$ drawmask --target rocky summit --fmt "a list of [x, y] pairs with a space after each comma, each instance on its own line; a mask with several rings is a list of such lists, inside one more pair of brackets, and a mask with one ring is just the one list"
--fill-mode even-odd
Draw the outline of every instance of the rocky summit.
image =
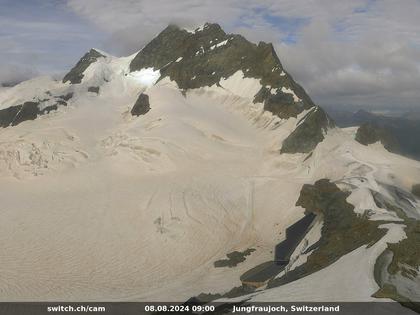
[[295, 117], [304, 110], [314, 106], [313, 102], [301, 86], [296, 83], [290, 75], [286, 73], [272, 45], [264, 42], [256, 44], [250, 42], [240, 35], [225, 33], [218, 24], [208, 24], [191, 32], [173, 25], [169, 26], [140, 51], [130, 63], [130, 72], [151, 67], [161, 70], [161, 78], [168, 77], [177, 83], [180, 89], [185, 90], [220, 84], [220, 80], [231, 76], [240, 70], [246, 78], [255, 78], [261, 81], [261, 88], [254, 97], [254, 102], [263, 102], [265, 109], [282, 118]]
[[84, 74], [83, 74], [86, 69], [99, 58], [101, 58], [106, 57], [100, 53], [96, 50], [92, 49], [84, 55], [79, 61], [70, 71], [70, 72], [65, 75], [62, 81], [64, 83], [69, 82], [72, 84], [78, 84], [82, 81]]

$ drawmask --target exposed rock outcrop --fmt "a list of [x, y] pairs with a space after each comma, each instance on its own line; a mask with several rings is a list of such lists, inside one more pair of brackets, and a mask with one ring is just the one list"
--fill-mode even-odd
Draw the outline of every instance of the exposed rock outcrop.
[[99, 57], [100, 58], [104, 58], [105, 56], [94, 49], [92, 49], [87, 53], [86, 53], [70, 71], [64, 77], [62, 81], [64, 83], [68, 82], [68, 81], [72, 84], [76, 84], [81, 83], [82, 79], [83, 79], [85, 70], [93, 63], [97, 61]]
[[26, 102], [22, 104], [14, 106], [9, 107], [5, 109], [0, 110], [0, 127], [4, 128], [10, 126], [15, 126], [25, 121], [30, 120], [34, 120], [40, 115], [48, 114], [50, 111], [57, 110], [59, 105], [68, 105], [64, 100], [58, 100], [55, 104], [43, 107], [44, 108], [40, 109], [40, 102]]
[[254, 78], [260, 80], [262, 88], [255, 96], [254, 102], [263, 102], [265, 109], [282, 118], [296, 117], [298, 113], [315, 105], [300, 85], [295, 82], [289, 74], [285, 72], [271, 44], [262, 42], [255, 44], [250, 42], [240, 35], [226, 34], [218, 24], [205, 24], [203, 28], [190, 32], [173, 25], [169, 26], [140, 51], [132, 61], [130, 65], [130, 71], [135, 71], [145, 68], [159, 69], [161, 73], [161, 78], [168, 77], [176, 82], [181, 89], [185, 90], [214, 85], [218, 85], [223, 78], [228, 78], [238, 71], [242, 71], [245, 78]]
[[99, 92], [100, 88], [97, 86], [91, 86], [89, 87], [88, 88], [88, 92], [90, 92], [94, 93], [99, 94]]
[[247, 256], [248, 256], [253, 252], [256, 250], [252, 248], [250, 248], [242, 252], [236, 251], [226, 254], [226, 255], [228, 259], [224, 259], [215, 261], [214, 264], [215, 267], [234, 267], [238, 265], [240, 263], [245, 261]]
[[308, 153], [314, 149], [318, 144], [324, 140], [324, 135], [329, 128], [333, 128], [335, 126], [333, 121], [328, 116], [320, 107], [314, 107], [311, 111], [304, 116], [297, 124], [297, 126], [293, 132], [284, 140], [280, 152], [283, 153]]
[[138, 116], [146, 114], [150, 109], [149, 97], [147, 94], [141, 93], [135, 103], [131, 110], [131, 115], [136, 116]]
[[399, 147], [398, 142], [394, 136], [385, 128], [370, 122], [362, 124], [358, 129], [355, 138], [360, 144], [367, 145], [372, 144], [380, 141], [385, 148], [386, 149], [391, 152], [399, 152]]

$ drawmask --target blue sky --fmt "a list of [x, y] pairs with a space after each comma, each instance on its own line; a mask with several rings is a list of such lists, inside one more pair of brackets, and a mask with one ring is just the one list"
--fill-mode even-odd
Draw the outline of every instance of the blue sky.
[[22, 69], [23, 73], [33, 73], [58, 73], [64, 71], [73, 65], [84, 51], [91, 46], [99, 45], [103, 42], [106, 35], [92, 26], [89, 21], [77, 15], [67, 7], [64, 1], [22, 0], [18, 1], [8, 0], [0, 0], [0, 57], [3, 67], [7, 66], [16, 69]]
[[0, 82], [25, 79], [40, 74], [60, 74], [69, 69], [90, 47], [96, 47], [115, 55], [128, 55], [140, 49], [169, 23], [176, 23], [182, 26], [193, 27], [208, 21], [219, 23], [227, 31], [241, 34], [255, 42], [262, 40], [273, 43], [284, 66], [304, 87], [316, 102], [329, 105], [366, 104], [377, 106], [420, 106], [420, 92], [417, 85], [420, 80], [420, 22], [420, 0], [393, 1], [387, 0], [200, 0], [0, 0]]

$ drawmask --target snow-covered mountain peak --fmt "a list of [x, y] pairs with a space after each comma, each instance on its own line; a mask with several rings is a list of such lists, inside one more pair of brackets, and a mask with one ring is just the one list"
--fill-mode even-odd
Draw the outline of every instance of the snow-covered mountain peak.
[[254, 102], [263, 102], [267, 110], [282, 118], [296, 117], [298, 113], [313, 106], [313, 102], [301, 87], [284, 70], [276, 54], [272, 45], [262, 42], [255, 44], [250, 42], [240, 35], [225, 33], [219, 25], [208, 23], [194, 32], [190, 32], [171, 24], [157, 36], [136, 55], [130, 64], [130, 71], [137, 71], [144, 68], [152, 68], [160, 70], [162, 78], [167, 77], [176, 82], [180, 89], [186, 90], [215, 85], [221, 85], [221, 80], [226, 79], [240, 72], [244, 78], [255, 78], [258, 91], [253, 97]]
[[84, 75], [84, 71], [93, 63], [97, 61], [100, 58], [104, 58], [106, 57], [96, 50], [92, 48], [87, 52], [71, 70], [70, 72], [65, 75], [63, 79], [63, 84], [69, 81], [72, 85], [73, 84], [81, 83], [82, 80]]

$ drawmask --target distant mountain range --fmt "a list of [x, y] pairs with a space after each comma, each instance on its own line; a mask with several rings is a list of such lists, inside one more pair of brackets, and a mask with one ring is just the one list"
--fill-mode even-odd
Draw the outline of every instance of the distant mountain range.
[[366, 124], [379, 128], [388, 132], [390, 136], [394, 138], [398, 144], [397, 152], [409, 157], [420, 160], [420, 112], [408, 112], [396, 117], [388, 116], [377, 114], [361, 109], [355, 112], [347, 111], [338, 107], [323, 107], [334, 120], [338, 126], [344, 128], [344, 127], [359, 126]]

